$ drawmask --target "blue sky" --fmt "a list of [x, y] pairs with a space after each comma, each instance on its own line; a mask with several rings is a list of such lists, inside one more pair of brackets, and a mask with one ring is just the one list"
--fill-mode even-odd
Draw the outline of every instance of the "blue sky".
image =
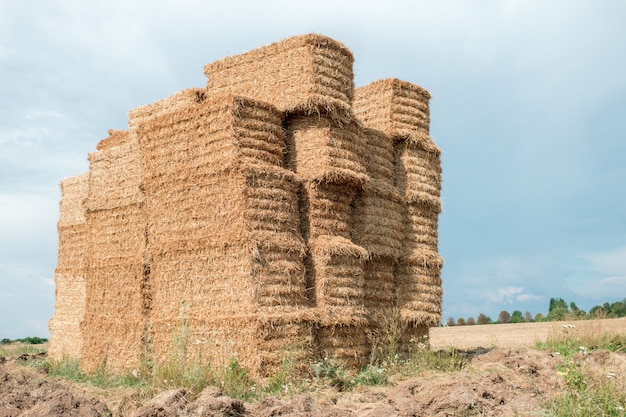
[[330, 36], [348, 46], [355, 54], [355, 84], [359, 86], [381, 78], [396, 77], [424, 86], [431, 92], [431, 136], [443, 151], [443, 212], [440, 218], [440, 250], [444, 260], [444, 318], [477, 316], [481, 312], [495, 318], [502, 309], [546, 313], [549, 297], [562, 297], [584, 309], [605, 301], [618, 301], [626, 297], [626, 172], [626, 3], [620, 0], [515, 0], [313, 1], [141, 1], [112, 0], [0, 1], [0, 337], [48, 336], [47, 323], [54, 310], [53, 272], [56, 265], [59, 180], [88, 170], [87, 155], [110, 128], [127, 129], [127, 111], [186, 88], [204, 86], [203, 65], [229, 55], [240, 53], [294, 35], [313, 32]]

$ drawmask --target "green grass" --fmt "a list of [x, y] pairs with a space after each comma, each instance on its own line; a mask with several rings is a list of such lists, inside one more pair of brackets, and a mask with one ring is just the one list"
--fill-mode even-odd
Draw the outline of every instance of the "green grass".
[[20, 342], [10, 342], [12, 343], [0, 344], [0, 357], [8, 358], [24, 354], [35, 355], [47, 351], [47, 344], [31, 344]]
[[626, 353], [626, 335], [583, 333], [573, 332], [569, 334], [549, 337], [548, 341], [536, 344], [538, 349], [548, 349], [559, 353], [566, 360], [557, 370], [565, 379], [566, 390], [563, 394], [549, 400], [545, 405], [548, 416], [559, 417], [579, 416], [583, 417], [610, 416], [626, 416], [626, 387], [615, 378], [604, 374], [595, 374], [589, 371], [580, 360], [575, 360], [575, 355], [580, 353], [587, 355], [595, 350], [604, 349], [617, 353]]

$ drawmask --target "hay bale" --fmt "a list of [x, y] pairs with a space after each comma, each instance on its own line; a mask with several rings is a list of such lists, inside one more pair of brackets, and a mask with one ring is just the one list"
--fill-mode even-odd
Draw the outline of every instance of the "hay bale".
[[382, 257], [396, 260], [400, 256], [402, 244], [405, 237], [404, 202], [398, 190], [387, 182], [371, 180], [358, 195], [354, 204], [354, 209], [352, 214], [353, 228], [352, 238], [355, 243], [363, 247], [368, 253], [370, 257]]
[[436, 251], [422, 249], [404, 257], [400, 261], [396, 276], [396, 282], [398, 293], [398, 303], [401, 309], [400, 313], [403, 320], [416, 326], [424, 326], [429, 327], [439, 325], [441, 319], [442, 283], [441, 279], [442, 259]]
[[120, 130], [108, 129], [108, 137], [100, 141], [96, 146], [96, 151], [102, 151], [119, 146], [123, 145], [128, 142], [129, 138], [129, 132], [125, 130]]
[[353, 57], [351, 52], [343, 45], [329, 38], [313, 34], [289, 38], [239, 55], [228, 57], [205, 66], [203, 71], [207, 77], [207, 91], [212, 94], [234, 93], [271, 103], [282, 112], [294, 112], [317, 113], [321, 110], [327, 109], [336, 114], [349, 114], [354, 91], [353, 74]]
[[286, 123], [287, 131], [285, 160], [287, 168], [295, 172], [301, 181], [313, 181], [349, 185], [358, 188], [362, 187], [369, 179], [367, 175], [365, 157], [367, 151], [365, 138], [362, 134], [359, 125], [352, 119], [346, 119], [340, 124], [327, 117], [311, 116], [299, 114], [287, 118]]
[[79, 358], [82, 345], [82, 337], [80, 329], [80, 324], [85, 308], [85, 261], [87, 245], [84, 202], [88, 192], [88, 172], [80, 175], [62, 180], [60, 185], [62, 194], [60, 205], [60, 215], [58, 223], [58, 260], [54, 275], [55, 287], [55, 307], [54, 314], [49, 323], [50, 337], [48, 350], [51, 358], [60, 359], [64, 357]]
[[406, 141], [430, 153], [440, 155], [440, 150], [430, 138], [429, 133], [430, 116], [428, 102], [431, 96], [428, 91], [414, 84], [396, 79], [383, 79], [355, 89], [353, 108], [355, 115], [367, 127], [381, 131], [397, 141]]
[[413, 205], [422, 205], [437, 213], [441, 211], [440, 191], [441, 189], [441, 164], [439, 155], [428, 152], [410, 143], [400, 142], [395, 145], [395, 151], [394, 155], [395, 165], [395, 183], [408, 204]]
[[204, 99], [205, 95], [204, 89], [198, 88], [189, 88], [176, 93], [164, 99], [162, 99], [150, 104], [138, 107], [129, 111], [128, 116], [130, 131], [134, 132], [140, 124], [145, 123], [154, 118], [162, 116], [194, 103], [200, 102]]

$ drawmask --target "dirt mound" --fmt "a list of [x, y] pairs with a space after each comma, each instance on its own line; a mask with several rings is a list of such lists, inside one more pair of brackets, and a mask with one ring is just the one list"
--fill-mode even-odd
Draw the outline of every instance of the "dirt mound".
[[[245, 403], [224, 395], [218, 388], [209, 387], [194, 399], [186, 390], [178, 389], [163, 392], [132, 411], [123, 412], [111, 404], [105, 404], [105, 400], [67, 382], [52, 379], [29, 367], [16, 366], [17, 358], [0, 362], [0, 417], [27, 416], [119, 416], [146, 417], [150, 416], [169, 417], [229, 416], [286, 417], [409, 416], [417, 415], [440, 416], [512, 416], [540, 411], [543, 403], [564, 390], [565, 382], [558, 369], [566, 361], [558, 354], [530, 349], [478, 349], [466, 352], [466, 357], [470, 364], [461, 371], [450, 373], [433, 373], [420, 377], [400, 380], [392, 387], [362, 387], [345, 393], [332, 388], [297, 395], [289, 399], [273, 397], [254, 403]], [[603, 350], [591, 351], [582, 350], [570, 362], [595, 376], [621, 379], [626, 373], [626, 355]]]
[[[95, 417], [112, 415], [106, 404], [100, 400], [87, 394], [82, 390], [62, 381], [49, 379], [44, 374], [38, 373], [32, 369], [12, 366], [12, 361], [2, 360], [0, 364], [0, 417], [12, 417], [16, 416], [25, 417], [63, 416], [82, 417]], [[22, 355], [13, 361], [20, 361], [32, 359], [31, 355]]]

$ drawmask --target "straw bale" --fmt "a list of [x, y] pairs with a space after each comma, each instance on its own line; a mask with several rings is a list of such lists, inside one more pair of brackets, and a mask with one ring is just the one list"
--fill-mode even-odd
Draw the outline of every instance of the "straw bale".
[[353, 202], [356, 195], [356, 188], [349, 186], [325, 183], [310, 182], [303, 182], [300, 198], [300, 217], [302, 233], [306, 241], [322, 236], [339, 236], [350, 240], [352, 235], [352, 222]]
[[398, 291], [398, 302], [401, 308], [401, 316], [405, 321], [419, 325], [428, 326], [438, 325], [441, 319], [441, 307], [442, 289], [441, 272], [443, 261], [436, 251], [422, 249], [401, 259], [396, 274], [396, 283]]
[[429, 153], [440, 155], [440, 150], [429, 136], [429, 129], [430, 119], [428, 103], [431, 95], [424, 89], [416, 85], [396, 79], [386, 79], [377, 81], [356, 89], [354, 99], [353, 110], [357, 118], [361, 120], [366, 126], [383, 132], [397, 141], [401, 140], [409, 142]]
[[[363, 262], [367, 256], [367, 252], [347, 239], [339, 236], [323, 236], [309, 242], [310, 251], [309, 255], [311, 266], [309, 273], [314, 274], [312, 278], [315, 291], [314, 297], [316, 306], [321, 310], [328, 308], [345, 307], [346, 315], [332, 318], [333, 324], [346, 323], [352, 323], [356, 320], [362, 320], [364, 315], [363, 302], [364, 275]], [[342, 309], [333, 309], [337, 311]]]
[[381, 131], [367, 128], [361, 128], [366, 142], [366, 156], [365, 160], [368, 174], [372, 181], [386, 182], [393, 184], [395, 174], [394, 161], [394, 143], [392, 138]]
[[80, 322], [85, 310], [85, 283], [83, 275], [76, 275], [59, 273], [55, 273], [54, 277], [55, 285], [55, 309], [54, 314], [49, 323], [49, 328], [51, 337], [48, 344], [48, 354], [53, 358], [59, 359], [64, 357], [79, 358], [82, 346], [82, 337], [80, 327]]
[[418, 204], [426, 206], [438, 213], [441, 211], [440, 193], [441, 185], [441, 165], [439, 156], [425, 151], [409, 143], [397, 143], [395, 146], [395, 182], [397, 187], [404, 196], [405, 200], [410, 204]]
[[288, 168], [295, 172], [301, 180], [351, 185], [355, 187], [362, 187], [368, 180], [365, 157], [367, 150], [366, 139], [361, 132], [359, 125], [354, 120], [346, 119], [345, 123], [339, 124], [327, 117], [299, 115], [287, 118], [286, 124], [287, 129], [286, 148], [286, 164]]
[[419, 248], [423, 248], [437, 252], [438, 244], [438, 212], [434, 211], [428, 207], [417, 205], [408, 205], [405, 212], [403, 252], [405, 255], [414, 251]]
[[203, 71], [207, 77], [207, 91], [211, 94], [230, 93], [239, 94], [272, 103], [282, 112], [315, 112], [319, 109], [332, 109], [330, 113], [349, 113], [354, 91], [353, 74], [353, 57], [351, 52], [343, 45], [329, 38], [313, 34], [289, 38], [239, 55], [228, 57], [205, 66]]
[[49, 323], [50, 336], [49, 351], [51, 357], [59, 359], [64, 356], [79, 357], [81, 349], [82, 340], [79, 324], [85, 309], [85, 283], [84, 279], [87, 244], [87, 230], [85, 222], [84, 201], [89, 191], [88, 172], [80, 175], [62, 180], [60, 185], [62, 193], [60, 204], [60, 215], [58, 223], [58, 258], [54, 276], [55, 286], [55, 309], [54, 314]]
[[125, 130], [120, 130], [108, 129], [108, 137], [102, 140], [96, 145], [96, 150], [101, 151], [106, 150], [115, 147], [123, 145], [128, 142], [129, 138], [129, 131]]
[[353, 220], [353, 241], [367, 250], [370, 256], [393, 258], [399, 257], [405, 235], [404, 212], [404, 202], [398, 190], [387, 182], [371, 180], [358, 195], [354, 203]]
[[144, 207], [138, 203], [107, 210], [87, 211], [88, 247], [88, 255], [85, 274], [86, 296], [85, 314], [81, 322], [81, 329], [84, 340], [81, 355], [81, 366], [86, 370], [92, 371], [101, 366], [120, 371], [137, 365], [143, 351], [142, 337], [147, 318], [145, 308], [144, 289], [146, 285], [145, 264], [145, 229], [147, 221]]
[[162, 99], [150, 104], [138, 107], [129, 111], [128, 116], [131, 133], [135, 131], [139, 125], [145, 123], [154, 118], [163, 116], [194, 103], [201, 102], [205, 97], [205, 93], [204, 89], [198, 88], [189, 88], [176, 93], [164, 99]]
[[170, 363], [173, 359], [180, 363], [197, 364], [210, 364], [215, 368], [225, 367], [234, 359], [252, 375], [270, 376], [279, 370], [284, 357], [289, 356], [299, 361], [311, 358], [311, 347], [313, 339], [311, 328], [301, 315], [271, 315], [237, 314], [197, 317], [190, 317], [187, 310], [182, 309], [176, 319], [154, 320], [151, 327], [158, 339], [153, 340], [155, 349], [155, 359], [157, 363]]
[[161, 117], [156, 117], [136, 127], [140, 145], [146, 190], [157, 190], [175, 183], [201, 187], [202, 182], [223, 172], [236, 169], [240, 165], [245, 163], [272, 166], [282, 166], [284, 141], [281, 114], [269, 105], [237, 96], [221, 96], [209, 98], [201, 102], [189, 104]]
[[89, 190], [89, 172], [80, 175], [63, 179], [60, 184], [62, 195], [60, 202], [60, 214], [58, 226], [61, 227], [85, 223], [85, 214], [84, 201], [88, 194]]
[[370, 347], [366, 339], [366, 335], [363, 326], [335, 325], [329, 326], [320, 326], [315, 329], [315, 339], [320, 357], [338, 359], [347, 365], [354, 368], [359, 368], [365, 365], [369, 359]]

